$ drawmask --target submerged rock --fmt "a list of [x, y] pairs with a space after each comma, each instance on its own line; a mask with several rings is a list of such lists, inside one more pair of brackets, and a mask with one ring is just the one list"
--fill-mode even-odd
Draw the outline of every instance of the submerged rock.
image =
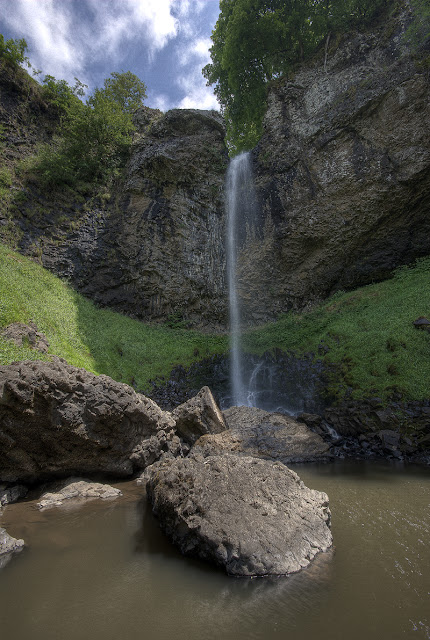
[[172, 415], [176, 422], [176, 428], [178, 432], [188, 443], [193, 444], [201, 435], [208, 434], [217, 434], [226, 430], [226, 424], [223, 415], [218, 406], [209, 388], [206, 386], [200, 390], [198, 394], [178, 407], [173, 411]]
[[306, 567], [318, 552], [327, 550], [332, 544], [327, 494], [307, 488], [296, 474], [280, 463], [230, 455], [204, 457], [192, 455], [185, 459], [165, 460], [156, 463], [146, 470], [147, 493], [163, 530], [184, 554], [196, 556], [224, 567], [229, 575], [240, 576], [286, 575]]
[[125, 477], [151, 464], [165, 452], [181, 453], [180, 442], [174, 431], [174, 420], [151, 400], [137, 393], [128, 385], [119, 383], [104, 375], [97, 376], [57, 359], [53, 362], [25, 361], [0, 368], [0, 482], [31, 482], [75, 474], [102, 473]]
[[26, 496], [28, 492], [27, 486], [20, 485], [8, 486], [4, 485], [0, 485], [0, 510], [1, 507], [15, 502], [21, 498]]
[[298, 422], [290, 416], [278, 413], [271, 413], [257, 408], [247, 407], [232, 407], [223, 412], [229, 429], [222, 434], [202, 436], [196, 443], [194, 451], [207, 455], [219, 455], [225, 453], [234, 453], [248, 455], [271, 460], [278, 460], [284, 463], [324, 460], [330, 457], [330, 445], [303, 423]]
[[0, 569], [4, 567], [11, 559], [13, 554], [19, 552], [23, 549], [24, 545], [24, 540], [15, 538], [9, 535], [4, 528], [0, 528]]
[[45, 493], [41, 496], [41, 500], [36, 504], [40, 510], [49, 507], [53, 507], [62, 506], [65, 501], [72, 499], [108, 499], [117, 498], [123, 494], [120, 490], [105, 484], [93, 482], [78, 478], [71, 478], [57, 486], [55, 491]]

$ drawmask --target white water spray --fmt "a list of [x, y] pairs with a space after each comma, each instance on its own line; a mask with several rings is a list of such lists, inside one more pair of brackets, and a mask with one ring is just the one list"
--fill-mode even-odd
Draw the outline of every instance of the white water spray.
[[242, 323], [240, 299], [238, 288], [238, 256], [240, 248], [246, 238], [246, 232], [255, 225], [255, 193], [249, 153], [243, 153], [234, 157], [230, 163], [227, 174], [226, 183], [227, 245], [227, 271], [229, 302], [230, 326], [230, 376], [232, 399], [232, 405], [254, 406], [247, 385], [244, 380], [243, 359], [241, 342], [242, 338]]

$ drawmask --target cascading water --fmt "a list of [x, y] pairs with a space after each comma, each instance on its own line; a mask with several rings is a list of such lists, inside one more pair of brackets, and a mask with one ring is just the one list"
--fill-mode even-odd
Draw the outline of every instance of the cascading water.
[[240, 301], [256, 295], [255, 282], [250, 283], [246, 269], [246, 263], [257, 249], [262, 222], [258, 217], [258, 212], [250, 154], [243, 153], [236, 156], [231, 160], [226, 177], [226, 201], [227, 235], [226, 240], [230, 327], [230, 390], [221, 400], [222, 408], [237, 406], [257, 407], [269, 411], [278, 411], [292, 415], [305, 411], [311, 412], [317, 410], [318, 396], [316, 390], [319, 378], [314, 366], [309, 364], [305, 358], [300, 360], [286, 354], [278, 360], [269, 354], [260, 358], [256, 356], [244, 355], [242, 347], [242, 328], [249, 320]]
[[229, 302], [230, 328], [230, 364], [231, 400], [232, 404], [238, 406], [242, 405], [253, 406], [248, 387], [244, 379], [243, 357], [241, 344], [242, 332], [242, 323], [240, 299], [238, 291], [238, 256], [240, 248], [246, 239], [246, 234], [251, 232], [255, 225], [255, 195], [254, 184], [249, 153], [245, 152], [234, 157], [230, 163], [227, 174], [226, 183], [227, 245], [227, 271]]

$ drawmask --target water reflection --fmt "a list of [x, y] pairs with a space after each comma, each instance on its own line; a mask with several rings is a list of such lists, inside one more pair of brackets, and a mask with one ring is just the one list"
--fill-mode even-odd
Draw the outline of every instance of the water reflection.
[[200, 561], [185, 558], [164, 538], [142, 495], [142, 490], [131, 483], [120, 483], [125, 496], [108, 504], [99, 501], [74, 509], [38, 512], [31, 501], [6, 507], [1, 523], [13, 536], [26, 539], [28, 547], [2, 570], [0, 577], [0, 620], [2, 637], [12, 640], [63, 640], [155, 639], [269, 639], [308, 640], [313, 637], [323, 640], [341, 639], [429, 638], [429, 596], [430, 470], [385, 464], [339, 462], [326, 465], [293, 465], [306, 484], [329, 493], [333, 520], [334, 550], [318, 556], [306, 570], [287, 578], [253, 579], [230, 578]]

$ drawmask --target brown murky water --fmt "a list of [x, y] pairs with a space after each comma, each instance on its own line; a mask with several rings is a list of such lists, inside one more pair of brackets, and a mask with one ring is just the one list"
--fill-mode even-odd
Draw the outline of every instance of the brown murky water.
[[164, 539], [138, 488], [132, 483], [117, 484], [124, 492], [123, 498], [110, 502], [94, 501], [81, 506], [38, 512], [31, 502], [7, 506], [0, 522], [14, 537], [23, 537], [29, 546], [0, 572], [0, 636], [2, 640], [165, 640], [238, 639], [341, 640], [430, 638], [430, 469], [366, 463], [339, 463], [319, 466], [294, 465], [306, 485], [329, 493], [333, 522], [334, 550], [319, 556], [309, 569], [288, 578], [247, 580], [230, 578], [198, 561], [185, 559]]

